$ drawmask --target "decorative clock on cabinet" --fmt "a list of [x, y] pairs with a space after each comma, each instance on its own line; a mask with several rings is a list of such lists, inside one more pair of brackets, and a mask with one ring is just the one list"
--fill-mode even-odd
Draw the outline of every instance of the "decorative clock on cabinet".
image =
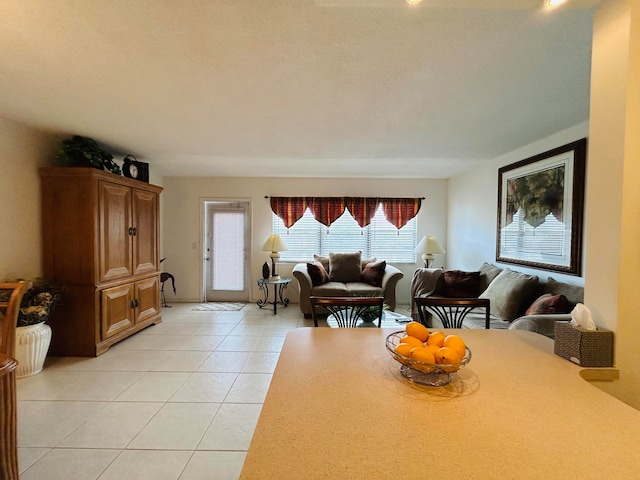
[[131, 178], [143, 181], [149, 183], [149, 164], [147, 163], [138, 161], [133, 155], [128, 155], [124, 158], [123, 169], [123, 173], [125, 177]]

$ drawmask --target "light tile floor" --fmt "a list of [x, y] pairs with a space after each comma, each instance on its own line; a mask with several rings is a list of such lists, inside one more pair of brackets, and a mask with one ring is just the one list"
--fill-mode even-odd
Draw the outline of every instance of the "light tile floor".
[[[162, 310], [163, 321], [111, 347], [109, 351], [97, 358], [50, 357], [42, 373], [18, 380], [18, 435], [20, 480], [196, 480], [235, 479], [239, 476], [286, 333], [294, 328], [313, 325], [312, 320], [305, 320], [296, 305], [279, 309], [277, 314], [250, 303], [238, 312], [213, 312], [191, 311], [195, 304], [176, 304]], [[398, 307], [396, 311], [407, 315], [407, 307]]]

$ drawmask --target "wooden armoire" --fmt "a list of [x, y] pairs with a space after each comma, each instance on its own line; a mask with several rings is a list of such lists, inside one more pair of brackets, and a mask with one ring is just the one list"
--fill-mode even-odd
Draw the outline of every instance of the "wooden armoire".
[[63, 288], [61, 304], [56, 308], [49, 321], [52, 328], [52, 341], [49, 354], [59, 356], [98, 356], [115, 343], [146, 327], [161, 320], [159, 257], [159, 196], [161, 187], [92, 168], [60, 167], [42, 167], [40, 171], [42, 192], [43, 270], [45, 279]]

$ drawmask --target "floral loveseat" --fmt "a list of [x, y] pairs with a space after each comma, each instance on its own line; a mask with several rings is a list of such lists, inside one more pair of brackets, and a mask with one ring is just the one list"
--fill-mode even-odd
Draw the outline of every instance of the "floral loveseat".
[[328, 257], [314, 255], [314, 260], [306, 263], [300, 263], [295, 266], [292, 273], [299, 285], [299, 308], [306, 318], [311, 318], [312, 309], [309, 297], [314, 296], [383, 296], [386, 307], [393, 311], [396, 306], [396, 298], [395, 291], [397, 283], [403, 276], [402, 272], [395, 267], [377, 259], [362, 259], [360, 251], [353, 253], [330, 253]]
[[[411, 298], [422, 296], [431, 296], [469, 298], [477, 297], [490, 299], [490, 328], [529, 330], [553, 338], [555, 321], [571, 321], [571, 312], [577, 303], [583, 303], [584, 287], [559, 282], [550, 277], [545, 282], [536, 276], [526, 274], [484, 263], [478, 271], [470, 272], [455, 270], [419, 269], [415, 271], [411, 286]], [[485, 328], [485, 317], [483, 312], [471, 312], [463, 321], [463, 328]], [[412, 304], [412, 317], [419, 321], [416, 307]]]

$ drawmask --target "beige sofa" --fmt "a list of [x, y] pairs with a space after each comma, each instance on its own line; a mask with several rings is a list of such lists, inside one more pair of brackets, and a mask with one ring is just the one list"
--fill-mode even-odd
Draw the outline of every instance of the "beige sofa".
[[380, 287], [361, 281], [335, 281], [331, 280], [325, 283], [314, 286], [312, 280], [307, 262], [296, 264], [292, 272], [299, 285], [299, 303], [300, 309], [306, 318], [311, 318], [312, 312], [311, 304], [309, 298], [312, 296], [383, 296], [386, 307], [391, 310], [395, 310], [396, 304], [396, 286], [399, 280], [403, 277], [403, 273], [397, 268], [391, 265], [385, 264], [384, 272], [382, 276]]
[[[486, 298], [490, 299], [490, 328], [529, 330], [553, 338], [555, 321], [571, 321], [570, 312], [577, 303], [583, 303], [584, 287], [557, 281], [550, 277], [544, 281], [537, 277], [484, 263], [477, 272], [448, 271], [435, 269], [418, 269], [414, 274], [411, 287], [411, 297], [426, 296], [452, 297], [452, 289], [467, 289], [473, 273], [477, 274], [477, 284], [460, 296]], [[470, 313], [463, 322], [463, 328], [485, 328], [484, 310]], [[452, 278], [454, 286], [445, 284], [445, 274]], [[415, 305], [412, 305], [412, 317], [419, 321]], [[553, 310], [562, 311], [562, 313], [530, 313], [533, 312], [544, 312]], [[478, 290], [476, 295], [471, 295], [474, 288]]]

